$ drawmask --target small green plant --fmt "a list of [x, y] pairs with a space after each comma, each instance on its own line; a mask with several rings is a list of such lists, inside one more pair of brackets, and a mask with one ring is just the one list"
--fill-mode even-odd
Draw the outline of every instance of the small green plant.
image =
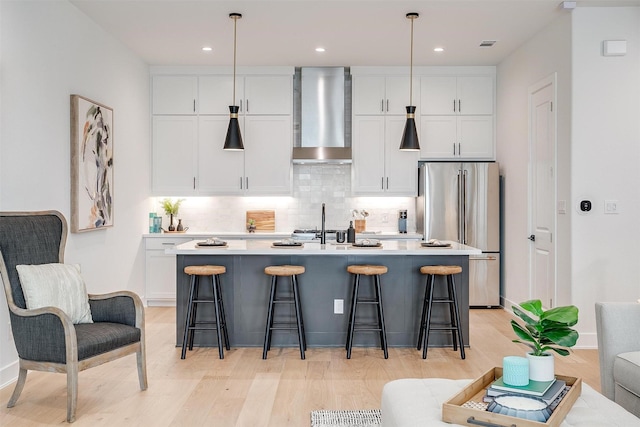
[[[561, 347], [571, 347], [575, 345], [579, 336], [578, 332], [570, 327], [578, 323], [578, 308], [572, 305], [554, 308], [544, 311], [540, 300], [531, 300], [520, 303], [520, 307], [512, 306], [514, 313], [525, 322], [524, 326], [511, 319], [512, 328], [519, 339], [512, 340], [514, 342], [524, 344], [530, 347], [534, 356], [543, 356], [545, 352], [551, 350], [562, 356], [569, 356], [569, 350]], [[529, 315], [525, 311], [534, 314], [535, 318]]]
[[255, 224], [255, 220], [253, 219], [249, 219], [248, 221], [248, 225], [250, 226], [254, 226]]
[[168, 198], [164, 198], [160, 203], [165, 212], [166, 215], [177, 215], [181, 204], [185, 199], [179, 199], [174, 202], [170, 199]]

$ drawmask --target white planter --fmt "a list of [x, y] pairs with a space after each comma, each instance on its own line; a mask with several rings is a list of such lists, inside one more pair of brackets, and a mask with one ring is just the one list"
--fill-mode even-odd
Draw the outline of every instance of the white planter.
[[535, 356], [530, 353], [526, 353], [529, 360], [529, 374], [530, 380], [539, 381], [550, 381], [555, 378], [554, 363], [554, 357], [551, 353], [547, 353], [543, 356]]

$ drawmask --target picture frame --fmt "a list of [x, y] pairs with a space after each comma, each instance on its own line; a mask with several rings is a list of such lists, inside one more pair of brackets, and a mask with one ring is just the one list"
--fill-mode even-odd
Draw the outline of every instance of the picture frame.
[[70, 114], [71, 136], [70, 140], [71, 144], [71, 232], [75, 233], [105, 229], [113, 226], [114, 212], [114, 203], [113, 134], [113, 109], [102, 104], [79, 95], [72, 94], [70, 98], [71, 110]]

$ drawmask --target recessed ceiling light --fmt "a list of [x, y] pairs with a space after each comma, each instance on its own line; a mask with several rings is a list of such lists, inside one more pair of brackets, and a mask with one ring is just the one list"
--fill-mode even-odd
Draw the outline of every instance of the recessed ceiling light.
[[435, 49], [434, 47], [434, 52], [443, 52], [444, 50], [444, 48], [440, 47], [436, 47]]
[[212, 47], [208, 46], [204, 46], [203, 48], [202, 46], [202, 51], [208, 52], [212, 51]]
[[498, 41], [494, 40], [484, 40], [480, 43], [479, 47], [491, 47]]
[[314, 49], [316, 50], [314, 51], [319, 52], [325, 52], [325, 48], [321, 47], [318, 47]]

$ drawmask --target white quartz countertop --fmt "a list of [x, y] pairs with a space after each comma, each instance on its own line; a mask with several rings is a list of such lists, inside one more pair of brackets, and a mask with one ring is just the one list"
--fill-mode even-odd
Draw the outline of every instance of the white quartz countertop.
[[420, 241], [406, 240], [381, 240], [381, 247], [355, 247], [350, 244], [343, 244], [329, 243], [322, 245], [317, 241], [306, 242], [300, 247], [276, 247], [271, 245], [280, 239], [268, 240], [238, 240], [226, 239], [227, 246], [215, 247], [199, 247], [196, 243], [205, 241], [205, 239], [191, 241], [165, 249], [165, 253], [180, 255], [307, 255], [400, 255], [477, 255], [482, 253], [480, 249], [453, 242], [446, 242], [452, 245], [448, 247], [440, 247], [436, 248], [422, 247]]
[[[195, 239], [215, 237], [223, 239], [253, 239], [278, 240], [291, 237], [293, 231], [271, 232], [256, 232], [252, 233], [240, 231], [241, 232], [210, 232], [206, 231], [202, 232], [194, 231], [190, 230], [184, 233], [151, 233], [143, 234], [143, 238], [179, 238], [190, 237]], [[418, 240], [422, 239], [422, 234], [414, 233], [378, 232], [365, 232], [356, 234], [357, 239], [366, 238], [386, 240], [388, 239], [397, 240]]]

